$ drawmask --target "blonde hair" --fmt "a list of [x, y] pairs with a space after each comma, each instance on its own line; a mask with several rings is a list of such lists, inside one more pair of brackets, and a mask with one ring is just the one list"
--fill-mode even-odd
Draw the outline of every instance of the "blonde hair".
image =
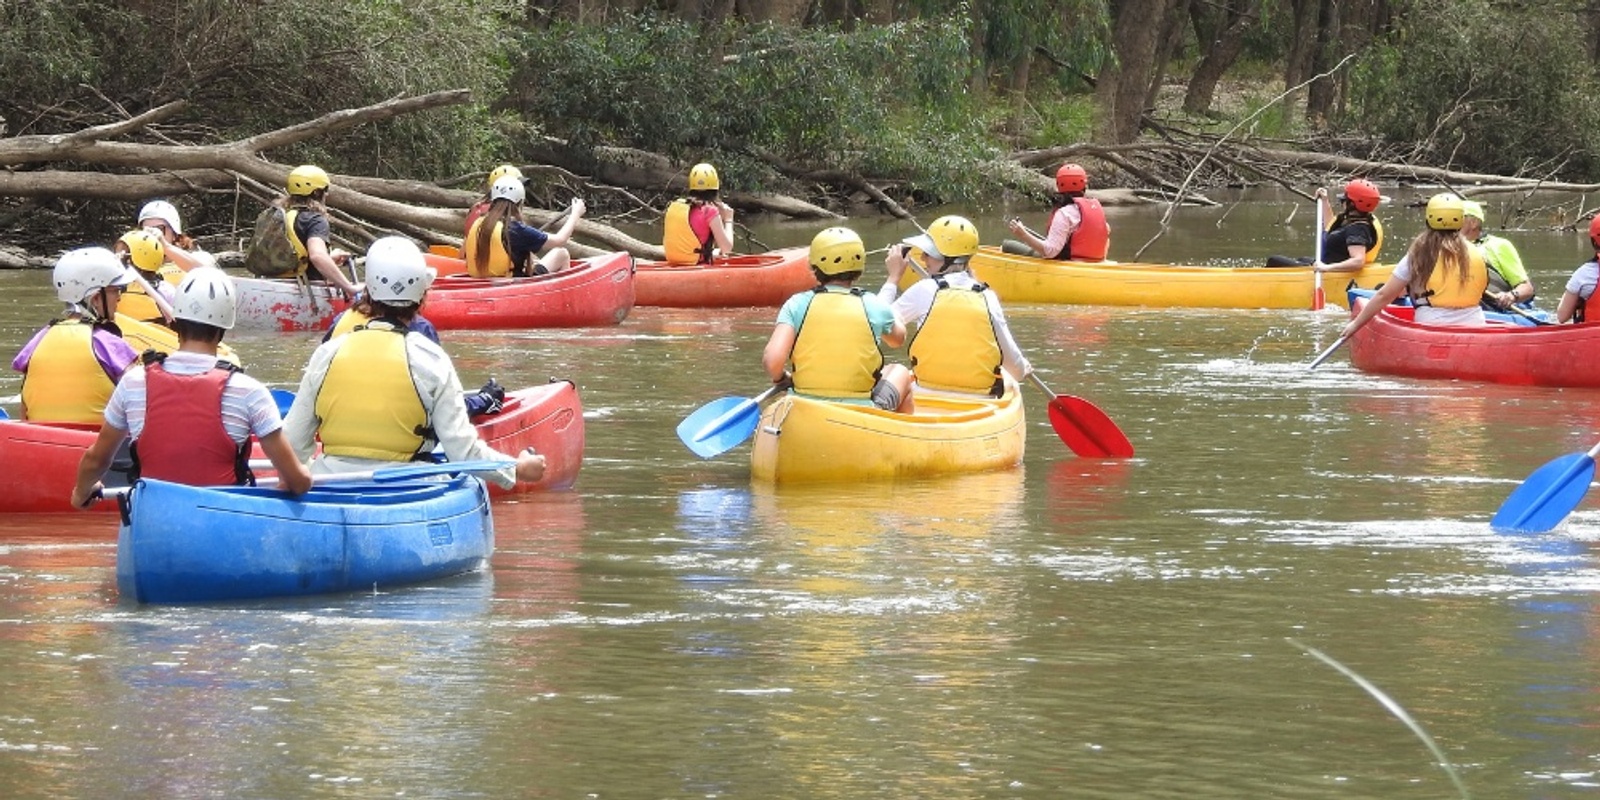
[[1468, 248], [1470, 244], [1458, 230], [1442, 230], [1426, 229], [1417, 235], [1409, 245], [1406, 256], [1411, 267], [1411, 278], [1408, 284], [1408, 291], [1414, 298], [1423, 296], [1436, 268], [1444, 269], [1447, 276], [1453, 274], [1460, 285], [1468, 283], [1470, 259]]

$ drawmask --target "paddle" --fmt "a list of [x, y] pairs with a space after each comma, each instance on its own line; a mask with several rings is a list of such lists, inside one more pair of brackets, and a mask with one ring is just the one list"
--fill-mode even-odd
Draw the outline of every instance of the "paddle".
[[725, 397], [704, 405], [685, 418], [676, 428], [677, 435], [692, 452], [704, 459], [715, 457], [741, 444], [752, 436], [759, 421], [761, 403], [781, 389], [790, 385], [786, 382], [774, 385], [753, 398]]
[[135, 281], [156, 306], [167, 324], [172, 324], [175, 320], [173, 309], [166, 297], [159, 292], [141, 275], [137, 269], [131, 269]]
[[1547, 532], [1564, 520], [1584, 497], [1594, 476], [1596, 465], [1595, 459], [1600, 453], [1600, 443], [1587, 452], [1568, 454], [1552, 460], [1537, 469], [1507, 497], [1491, 521], [1491, 526], [1497, 530], [1536, 533]]
[[1097, 406], [1080, 397], [1056, 394], [1036, 373], [1030, 373], [1029, 378], [1051, 399], [1048, 408], [1048, 415], [1053, 428], [1065, 444], [1078, 456], [1088, 458], [1132, 458], [1135, 454], [1133, 446], [1121, 429]]
[[[496, 471], [513, 463], [490, 460], [474, 460], [459, 462], [406, 464], [367, 471], [313, 474], [312, 484], [321, 484], [353, 482], [392, 483], [421, 478], [464, 473]], [[131, 487], [104, 488], [100, 494], [100, 499], [123, 496], [131, 492]], [[280, 481], [275, 476], [259, 479], [257, 485], [263, 487], [275, 486]]]
[[1348, 336], [1341, 336], [1326, 349], [1319, 354], [1307, 367], [1308, 371], [1314, 370], [1325, 361], [1340, 347], [1347, 341]]
[[9, 419], [9, 416], [3, 408], [0, 408], [0, 420]]
[[[1323, 257], [1324, 219], [1323, 203], [1320, 197], [1316, 201], [1317, 210], [1316, 215], [1315, 250], [1315, 262], [1320, 263]], [[1311, 310], [1318, 311], [1324, 310], [1325, 305], [1325, 296], [1322, 271], [1313, 266], [1314, 286]]]
[[1514, 303], [1510, 304], [1503, 310], [1499, 308], [1490, 294], [1486, 291], [1483, 296], [1483, 302], [1492, 307], [1497, 311], [1513, 314], [1529, 320], [1533, 322], [1535, 326], [1548, 325], [1552, 323], [1519, 307]]
[[286, 416], [289, 412], [296, 398], [295, 392], [287, 390], [274, 388], [269, 391], [278, 408], [280, 416]]

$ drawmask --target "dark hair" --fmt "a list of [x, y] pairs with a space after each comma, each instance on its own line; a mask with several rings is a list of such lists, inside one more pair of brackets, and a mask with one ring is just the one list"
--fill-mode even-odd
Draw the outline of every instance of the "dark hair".
[[178, 335], [180, 341], [195, 341], [214, 345], [221, 342], [226, 332], [223, 328], [208, 324], [185, 319], [175, 319], [172, 324], [172, 328]]
[[863, 275], [863, 270], [856, 270], [829, 275], [825, 273], [813, 266], [811, 268], [813, 275], [820, 285], [832, 282], [853, 282], [859, 279]]
[[692, 200], [696, 200], [704, 203], [714, 201], [720, 192], [716, 189], [705, 189], [703, 190], [689, 190], [688, 197]]
[[417, 315], [419, 311], [419, 304], [413, 303], [396, 303], [379, 301], [368, 299], [369, 316], [374, 319], [391, 318], [403, 323], [409, 324]]

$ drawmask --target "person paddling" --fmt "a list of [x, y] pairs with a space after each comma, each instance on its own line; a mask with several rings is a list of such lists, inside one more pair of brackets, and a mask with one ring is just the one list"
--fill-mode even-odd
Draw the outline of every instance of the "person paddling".
[[56, 262], [52, 275], [58, 299], [67, 304], [65, 313], [35, 334], [14, 359], [13, 369], [22, 373], [21, 418], [43, 422], [99, 423], [117, 382], [139, 355], [122, 337], [114, 319], [123, 290], [135, 280], [135, 274], [110, 250], [103, 247], [87, 247], [66, 252]]
[[327, 218], [326, 196], [330, 186], [330, 179], [325, 171], [314, 165], [303, 165], [292, 169], [286, 181], [288, 198], [285, 216], [285, 232], [298, 258], [294, 276], [304, 280], [312, 267], [328, 283], [336, 286], [353, 302], [362, 288], [343, 273], [341, 266], [349, 261], [348, 254], [334, 254], [329, 248], [331, 228]]
[[794, 294], [784, 303], [762, 355], [764, 369], [775, 384], [792, 383], [792, 391], [812, 398], [909, 412], [911, 374], [903, 365], [885, 365], [881, 346], [898, 347], [905, 341], [906, 330], [891, 308], [876, 296], [853, 286], [865, 270], [865, 247], [859, 235], [851, 229], [836, 226], [819, 232], [809, 245], [808, 262], [818, 286]]
[[487, 211], [473, 223], [464, 242], [465, 258], [468, 274], [481, 278], [538, 275], [561, 272], [570, 266], [571, 258], [566, 246], [586, 208], [583, 200], [575, 198], [561, 227], [554, 233], [547, 233], [522, 221], [521, 206], [525, 198], [525, 188], [520, 178], [508, 175], [498, 179], [491, 188], [492, 203]]
[[1108, 254], [1110, 230], [1104, 210], [1098, 200], [1086, 197], [1088, 182], [1087, 171], [1080, 165], [1068, 162], [1058, 169], [1055, 179], [1057, 193], [1053, 199], [1046, 237], [1040, 237], [1015, 217], [1008, 221], [1008, 229], [1022, 241], [1006, 240], [1002, 243], [1002, 251], [1010, 254], [1031, 255], [1041, 258], [1091, 262], [1103, 261]]
[[[325, 342], [362, 328], [376, 318], [373, 302], [364, 292], [356, 302], [336, 316], [321, 341]], [[469, 415], [474, 416], [497, 413], [504, 408], [505, 390], [494, 377], [490, 377], [480, 390], [463, 393]], [[442, 343], [435, 327], [419, 313], [412, 317], [407, 326], [408, 331], [418, 333], [436, 344]]]
[[289, 443], [299, 458], [310, 458], [320, 438], [323, 450], [312, 463], [312, 472], [356, 472], [427, 457], [438, 443], [449, 461], [494, 460], [505, 465], [485, 478], [504, 488], [541, 479], [546, 460], [530, 448], [514, 457], [499, 453], [480, 440], [469, 419], [460, 380], [449, 356], [435, 343], [407, 328], [422, 306], [435, 274], [412, 241], [397, 236], [376, 239], [367, 252], [367, 283], [374, 319], [364, 326], [320, 345], [313, 353], [285, 422]]
[[1453, 194], [1435, 194], [1428, 202], [1425, 213], [1427, 228], [1416, 236], [1388, 279], [1359, 313], [1341, 332], [1341, 339], [1350, 337], [1386, 306], [1403, 295], [1408, 295], [1415, 307], [1414, 318], [1417, 323], [1440, 326], [1481, 326], [1486, 324], [1480, 302], [1488, 283], [1488, 274], [1481, 254], [1461, 233], [1464, 217], [1461, 198]]
[[733, 229], [734, 210], [720, 199], [720, 180], [714, 166], [701, 162], [690, 169], [686, 197], [675, 199], [667, 208], [664, 219], [664, 247], [667, 263], [676, 267], [710, 263], [720, 255], [730, 254], [733, 249]]
[[73, 506], [86, 507], [104, 489], [101, 482], [124, 440], [131, 436], [133, 467], [128, 481], [146, 477], [198, 486], [253, 485], [255, 480], [248, 464], [254, 436], [279, 475], [280, 487], [294, 495], [309, 490], [312, 477], [304, 464], [294, 456], [282, 432], [283, 422], [267, 388], [218, 356], [218, 346], [236, 319], [236, 298], [231, 280], [216, 267], [197, 267], [186, 274], [173, 299], [174, 323], [180, 348], [165, 357], [151, 350], [121, 379], [107, 404], [99, 436], [82, 457], [71, 499]]
[[1384, 198], [1374, 183], [1358, 177], [1348, 182], [1339, 196], [1343, 208], [1338, 215], [1334, 215], [1327, 190], [1320, 186], [1315, 192], [1315, 200], [1321, 206], [1322, 219], [1329, 220], [1326, 230], [1317, 232], [1322, 238], [1322, 263], [1310, 257], [1299, 258], [1277, 255], [1268, 257], [1267, 267], [1310, 266], [1322, 272], [1355, 272], [1378, 260], [1383, 241], [1383, 226], [1374, 214]]
[[1508, 311], [1514, 306], [1530, 309], [1536, 292], [1518, 251], [1513, 243], [1502, 237], [1487, 233], [1484, 228], [1485, 212], [1481, 202], [1462, 199], [1464, 217], [1462, 235], [1482, 253], [1488, 271], [1489, 283], [1483, 302], [1486, 309]]
[[[964, 217], [948, 216], [935, 220], [923, 234], [905, 239], [901, 247], [892, 247], [885, 262], [889, 277], [879, 292], [879, 298], [892, 303], [896, 314], [916, 328], [908, 347], [915, 379], [914, 394], [929, 389], [960, 394], [981, 394], [998, 398], [1003, 392], [1002, 370], [1020, 383], [1033, 369], [1013, 338], [997, 295], [968, 272], [969, 258], [978, 251], [979, 235], [974, 225]], [[923, 253], [925, 277], [900, 295], [898, 285], [909, 263], [911, 249]]]
[[1600, 214], [1591, 219], [1589, 226], [1589, 239], [1596, 255], [1576, 269], [1566, 284], [1564, 292], [1556, 310], [1558, 323], [1586, 323], [1586, 306], [1600, 280]]

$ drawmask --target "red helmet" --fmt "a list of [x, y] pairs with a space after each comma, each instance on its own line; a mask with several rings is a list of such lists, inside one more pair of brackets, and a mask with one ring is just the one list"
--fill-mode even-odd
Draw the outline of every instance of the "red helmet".
[[1064, 193], [1085, 192], [1087, 188], [1088, 177], [1085, 168], [1075, 163], [1068, 163], [1061, 166], [1056, 173], [1055, 181], [1058, 192]]
[[1372, 213], [1378, 206], [1382, 197], [1376, 186], [1366, 179], [1359, 178], [1349, 181], [1340, 199], [1346, 201], [1359, 212], [1366, 213]]
[[1598, 252], [1600, 252], [1600, 214], [1592, 218], [1589, 227], [1589, 235], [1591, 242]]

